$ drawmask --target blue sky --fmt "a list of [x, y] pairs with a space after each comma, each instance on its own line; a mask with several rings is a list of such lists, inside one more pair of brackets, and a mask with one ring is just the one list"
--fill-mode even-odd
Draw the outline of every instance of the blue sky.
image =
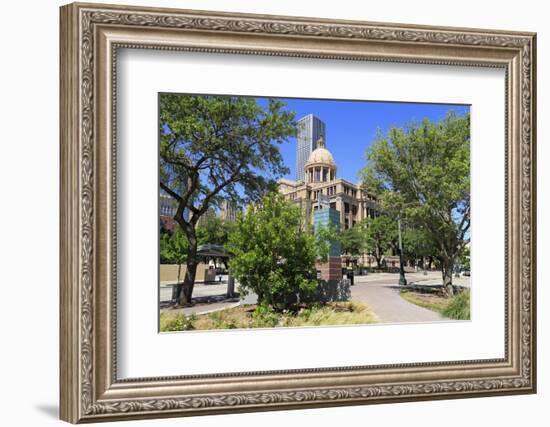
[[[440, 120], [451, 109], [461, 115], [470, 111], [470, 106], [447, 104], [406, 103], [367, 101], [351, 101], [308, 99], [292, 99], [284, 98], [288, 109], [296, 112], [296, 120], [308, 114], [314, 114], [326, 123], [326, 147], [332, 154], [337, 165], [337, 177], [345, 179], [354, 183], [358, 182], [358, 173], [366, 164], [365, 152], [376, 136], [377, 128], [385, 132], [393, 126], [400, 126], [412, 120], [420, 121], [425, 117], [431, 120]], [[290, 168], [290, 173], [285, 178], [295, 179], [296, 140], [292, 138], [286, 143], [280, 146], [286, 166]], [[260, 105], [266, 105], [266, 98], [255, 98]]]

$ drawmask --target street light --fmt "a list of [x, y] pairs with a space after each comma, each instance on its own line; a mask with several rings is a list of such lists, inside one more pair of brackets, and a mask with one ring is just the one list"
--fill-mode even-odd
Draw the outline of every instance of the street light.
[[398, 218], [398, 232], [399, 254], [400, 274], [399, 281], [399, 285], [402, 286], [406, 286], [407, 282], [405, 276], [404, 268], [403, 253], [402, 239], [401, 228], [401, 220], [402, 219]]

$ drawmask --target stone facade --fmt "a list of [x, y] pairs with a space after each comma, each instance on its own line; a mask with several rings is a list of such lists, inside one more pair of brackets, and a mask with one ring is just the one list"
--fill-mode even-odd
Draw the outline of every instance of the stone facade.
[[359, 185], [337, 177], [337, 167], [331, 154], [325, 147], [322, 137], [317, 143], [317, 147], [311, 154], [304, 168], [305, 181], [294, 181], [285, 179], [279, 180], [279, 190], [287, 199], [299, 204], [304, 212], [309, 223], [313, 225], [314, 221], [314, 212], [319, 209], [319, 200], [326, 201], [330, 208], [339, 212], [341, 228], [346, 229], [351, 228], [365, 218], [379, 216], [379, 209], [375, 196], [366, 189]]

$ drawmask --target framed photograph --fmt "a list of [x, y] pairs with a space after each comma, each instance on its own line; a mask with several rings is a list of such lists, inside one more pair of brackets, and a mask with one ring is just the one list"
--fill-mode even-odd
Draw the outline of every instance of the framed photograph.
[[73, 423], [528, 393], [536, 392], [536, 233], [535, 130], [536, 36], [530, 33], [89, 4], [74, 4], [61, 7], [61, 43], [60, 124], [61, 146], [60, 326], [61, 418]]

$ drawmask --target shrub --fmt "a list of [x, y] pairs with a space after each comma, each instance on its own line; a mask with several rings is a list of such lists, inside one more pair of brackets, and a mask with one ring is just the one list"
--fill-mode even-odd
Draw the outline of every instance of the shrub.
[[315, 265], [318, 247], [316, 238], [303, 225], [304, 219], [300, 208], [277, 193], [270, 193], [263, 198], [261, 203], [250, 207], [246, 213], [238, 216], [233, 231], [230, 235], [227, 250], [233, 254], [230, 264], [230, 268], [235, 278], [239, 281], [242, 294], [246, 295], [249, 291], [257, 294], [259, 305], [269, 305], [280, 312], [293, 306], [296, 302], [298, 294], [311, 291], [317, 286]]
[[194, 323], [197, 318], [195, 314], [191, 314], [190, 316], [183, 315], [167, 319], [163, 322], [161, 321], [161, 331], [165, 332], [186, 331], [195, 329]]
[[470, 320], [470, 290], [464, 290], [463, 291], [455, 295], [445, 309], [441, 310], [443, 315], [448, 318], [460, 320]]

